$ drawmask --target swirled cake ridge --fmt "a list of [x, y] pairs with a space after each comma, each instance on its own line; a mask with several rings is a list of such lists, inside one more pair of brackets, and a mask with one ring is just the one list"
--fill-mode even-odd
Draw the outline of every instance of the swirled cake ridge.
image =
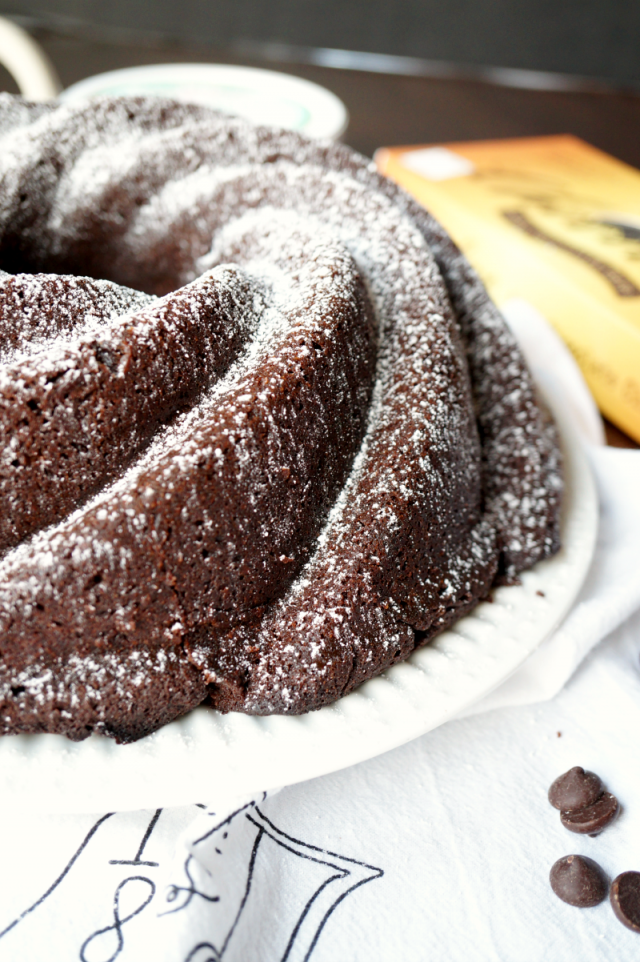
[[349, 148], [244, 123], [209, 110], [152, 98], [118, 98], [44, 109], [4, 95], [0, 102], [0, 322], [4, 335], [0, 356], [0, 551], [0, 716], [4, 733], [50, 731], [78, 738], [100, 731], [125, 742], [140, 737], [204, 701], [224, 711], [300, 713], [329, 703], [397, 661], [471, 609], [492, 587], [557, 550], [561, 482], [555, 429], [540, 407], [520, 352], [472, 269], [436, 222]]

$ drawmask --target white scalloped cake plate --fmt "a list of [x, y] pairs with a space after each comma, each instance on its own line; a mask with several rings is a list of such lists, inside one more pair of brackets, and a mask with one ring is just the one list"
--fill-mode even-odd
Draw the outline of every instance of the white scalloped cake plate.
[[147, 95], [163, 96], [192, 103], [204, 104], [229, 114], [240, 116], [254, 123], [292, 129], [314, 138], [339, 138], [347, 128], [349, 119], [346, 107], [336, 95], [321, 86], [298, 77], [269, 70], [230, 65], [196, 64], [157, 64], [116, 70], [86, 78], [63, 91], [59, 99], [64, 102], [75, 102], [96, 96]]
[[119, 745], [99, 735], [77, 744], [57, 735], [6, 736], [0, 739], [0, 806], [5, 809], [69, 813], [114, 811], [163, 807], [255, 792], [301, 781], [352, 765], [397, 747], [451, 719], [505, 681], [560, 623], [578, 594], [594, 554], [599, 508], [590, 468], [576, 435], [555, 409], [561, 430], [565, 462], [566, 493], [562, 524], [563, 547], [556, 556], [521, 574], [521, 584], [494, 590], [492, 603], [480, 603], [473, 612], [409, 658], [330, 706], [303, 716], [255, 717], [201, 707], [132, 745]]

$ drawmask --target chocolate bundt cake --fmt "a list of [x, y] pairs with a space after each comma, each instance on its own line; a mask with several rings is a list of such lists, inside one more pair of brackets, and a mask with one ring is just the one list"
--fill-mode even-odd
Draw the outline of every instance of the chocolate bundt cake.
[[557, 550], [561, 482], [555, 429], [539, 406], [523, 358], [475, 274], [437, 222], [363, 158], [342, 145], [313, 142], [291, 132], [259, 128], [200, 107], [149, 98], [105, 99], [78, 106], [34, 105], [4, 94], [0, 99], [0, 430], [3, 436], [0, 470], [0, 730], [5, 733], [56, 732], [78, 739], [99, 731], [123, 741], [137, 739], [199, 704], [256, 714], [305, 712], [328, 704], [406, 656], [471, 609], [490, 589]]

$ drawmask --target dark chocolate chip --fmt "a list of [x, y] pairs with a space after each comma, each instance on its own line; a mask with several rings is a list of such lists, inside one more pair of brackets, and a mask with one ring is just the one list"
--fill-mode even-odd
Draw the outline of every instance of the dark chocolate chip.
[[578, 855], [570, 855], [556, 861], [551, 869], [549, 878], [552, 889], [558, 898], [571, 905], [579, 907], [591, 907], [601, 903], [606, 898], [608, 885], [607, 877], [601, 867], [593, 860], [587, 857]]
[[560, 819], [565, 828], [576, 833], [594, 836], [598, 834], [618, 815], [620, 807], [617, 798], [610, 793], [604, 792], [594, 804], [580, 810], [572, 812], [561, 812]]
[[623, 924], [633, 931], [640, 932], [640, 872], [634, 871], [628, 871], [621, 874], [613, 881], [610, 891], [610, 900], [615, 915]]
[[583, 809], [595, 803], [603, 792], [604, 787], [600, 779], [595, 773], [586, 771], [581, 767], [576, 766], [557, 778], [552, 784], [548, 793], [549, 802], [556, 808], [564, 812], [571, 812]]

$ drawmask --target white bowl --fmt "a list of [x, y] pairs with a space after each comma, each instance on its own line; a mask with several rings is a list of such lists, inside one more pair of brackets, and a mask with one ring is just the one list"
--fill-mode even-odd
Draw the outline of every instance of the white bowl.
[[192, 103], [205, 104], [226, 113], [242, 117], [254, 123], [291, 129], [315, 138], [339, 138], [347, 128], [349, 118], [345, 105], [331, 92], [320, 86], [300, 78], [272, 71], [238, 66], [198, 64], [168, 64], [136, 67], [113, 71], [86, 78], [63, 91], [59, 100], [67, 102], [108, 95], [158, 95]]

